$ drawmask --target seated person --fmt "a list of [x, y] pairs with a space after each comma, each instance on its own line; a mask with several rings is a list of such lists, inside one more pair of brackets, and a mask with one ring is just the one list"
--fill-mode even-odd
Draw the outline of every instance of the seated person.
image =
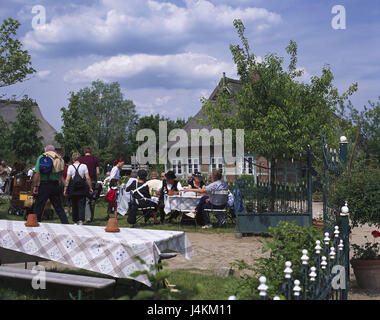
[[198, 189], [196, 190], [202, 189], [205, 185], [205, 183], [203, 182], [201, 173], [200, 173], [196, 171], [192, 176], [193, 176], [192, 180], [189, 183], [188, 188], [184, 190], [185, 192], [188, 191], [196, 191], [193, 189]]
[[126, 188], [130, 186], [131, 185], [133, 181], [137, 181], [137, 176], [138, 178], [137, 171], [131, 171], [130, 177], [128, 181], [127, 182], [126, 186], [125, 186]]
[[163, 222], [165, 218], [164, 206], [164, 198], [165, 194], [170, 195], [174, 195], [179, 194], [179, 192], [184, 190], [180, 182], [176, 180], [176, 176], [174, 172], [172, 171], [168, 171], [165, 175], [165, 180], [163, 180], [161, 185], [160, 186], [159, 190], [157, 190], [156, 194], [159, 195], [159, 202], [158, 206], [160, 214], [160, 218], [161, 222]]
[[161, 189], [162, 181], [158, 179], [158, 173], [156, 172], [152, 172], [151, 175], [151, 179], [147, 181], [147, 186], [148, 184], [150, 194], [153, 195], [153, 192], [157, 191], [160, 187]]
[[[194, 193], [195, 192], [207, 194], [201, 198], [196, 208], [193, 212], [187, 213], [186, 215], [194, 219], [198, 213], [203, 219], [203, 228], [211, 228], [210, 218], [208, 212], [203, 210], [212, 208], [217, 209], [224, 209], [227, 204], [218, 203], [218, 198], [210, 199], [210, 195], [212, 191], [229, 191], [227, 183], [222, 179], [222, 174], [220, 170], [214, 170], [211, 175], [212, 183], [207, 186], [205, 186], [201, 189], [193, 189]], [[222, 226], [225, 222], [225, 218], [223, 213], [216, 213], [218, 221], [218, 226]], [[213, 204], [211, 200], [215, 202]]]
[[[131, 205], [129, 209], [127, 221], [131, 224], [136, 224], [136, 217], [138, 208], [143, 208], [152, 207], [157, 208], [157, 204], [151, 200], [151, 196], [149, 192], [149, 188], [146, 182], [147, 174], [146, 170], [139, 170], [137, 173], [138, 179], [134, 181], [125, 189], [127, 192], [131, 191], [133, 195], [132, 194], [133, 199]], [[157, 220], [157, 214], [155, 211], [154, 216], [154, 224], [160, 224]]]

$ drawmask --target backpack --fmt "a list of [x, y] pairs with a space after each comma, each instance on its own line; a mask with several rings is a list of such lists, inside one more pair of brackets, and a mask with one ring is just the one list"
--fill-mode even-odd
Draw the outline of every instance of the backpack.
[[39, 172], [43, 174], [48, 174], [52, 172], [53, 168], [53, 162], [51, 158], [45, 155], [44, 155], [40, 158], [39, 165]]
[[106, 202], [110, 202], [112, 203], [116, 201], [116, 194], [115, 190], [111, 189], [110, 189], [107, 194], [105, 200]]
[[75, 169], [76, 173], [73, 179], [73, 190], [76, 191], [83, 190], [85, 188], [86, 184], [86, 183], [85, 179], [81, 177], [78, 171], [79, 168], [81, 164], [79, 164], [77, 168], [73, 165], [74, 169]]
[[42, 155], [49, 157], [52, 161], [52, 173], [59, 173], [65, 170], [65, 165], [64, 161], [60, 155], [53, 151], [49, 151], [47, 152], [46, 152]]

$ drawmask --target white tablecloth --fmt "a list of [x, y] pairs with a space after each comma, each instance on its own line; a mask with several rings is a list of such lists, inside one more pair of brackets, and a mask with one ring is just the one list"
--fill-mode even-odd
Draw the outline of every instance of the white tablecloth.
[[[178, 252], [189, 260], [193, 254], [193, 250], [189, 241], [184, 232], [159, 230], [120, 228], [120, 233], [111, 233], [105, 232], [105, 227], [55, 224], [51, 223], [40, 223], [40, 227], [26, 227], [24, 221], [0, 220], [0, 247], [44, 258], [71, 266], [105, 274], [119, 278], [133, 278], [129, 275], [136, 271], [149, 270], [150, 265], [157, 263], [161, 252], [167, 250]], [[134, 279], [147, 285], [151, 284], [146, 276], [140, 276]], [[137, 255], [145, 261], [146, 265], [140, 263], [136, 257]]]
[[164, 210], [166, 214], [171, 213], [169, 212], [173, 211], [189, 212], [195, 209], [199, 202], [202, 196], [200, 195], [196, 196], [195, 193], [191, 192], [185, 192], [181, 195], [168, 196], [166, 194], [164, 200], [165, 206]]

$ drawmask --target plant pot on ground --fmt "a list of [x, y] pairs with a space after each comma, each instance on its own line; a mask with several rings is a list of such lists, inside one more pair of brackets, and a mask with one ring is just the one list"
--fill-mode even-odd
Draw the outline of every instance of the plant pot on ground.
[[380, 231], [373, 231], [372, 235], [374, 238], [373, 242], [367, 242], [361, 246], [354, 244], [352, 245], [354, 252], [353, 259], [351, 259], [351, 263], [355, 276], [358, 286], [363, 289], [380, 290], [380, 256], [379, 251], [380, 247], [380, 243], [376, 242], [376, 238], [380, 237]]

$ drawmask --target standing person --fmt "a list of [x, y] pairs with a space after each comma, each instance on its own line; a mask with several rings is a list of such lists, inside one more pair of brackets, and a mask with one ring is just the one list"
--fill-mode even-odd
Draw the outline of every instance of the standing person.
[[29, 179], [32, 179], [34, 172], [33, 168], [32, 167], [28, 169], [27, 175]]
[[[85, 147], [84, 150], [84, 156], [81, 157], [80, 160], [81, 163], [86, 165], [88, 169], [89, 174], [91, 181], [92, 189], [94, 190], [100, 173], [99, 166], [99, 162], [98, 158], [92, 155], [91, 154], [91, 150], [89, 147]], [[86, 222], [91, 222], [94, 220], [95, 204], [96, 200], [91, 197], [87, 197], [86, 200], [85, 214]]]
[[5, 184], [7, 180], [7, 179], [10, 175], [10, 171], [8, 167], [6, 165], [5, 161], [1, 161], [0, 168], [0, 193], [3, 193], [5, 188]]
[[118, 159], [114, 161], [114, 166], [111, 171], [110, 176], [110, 180], [114, 180], [112, 179], [118, 180], [120, 178], [120, 174], [121, 168], [122, 168], [124, 164], [124, 160], [122, 159]]
[[65, 180], [64, 196], [69, 196], [72, 204], [72, 219], [76, 225], [79, 221], [79, 225], [82, 225], [85, 218], [85, 210], [86, 198], [90, 193], [90, 196], [93, 192], [91, 180], [87, 166], [79, 161], [81, 157], [79, 153], [73, 153], [72, 158], [73, 164], [68, 167], [66, 181]]
[[[52, 144], [45, 147], [45, 153], [39, 156], [36, 162], [35, 171], [33, 178], [33, 194], [37, 197], [34, 206], [34, 213], [36, 213], [38, 221], [41, 222], [43, 213], [47, 200], [49, 199], [53, 206], [62, 223], [67, 224], [69, 223], [62, 204], [61, 197], [61, 192], [59, 184], [64, 168], [64, 160], [55, 152], [55, 148]], [[50, 157], [53, 157], [53, 161]]]

